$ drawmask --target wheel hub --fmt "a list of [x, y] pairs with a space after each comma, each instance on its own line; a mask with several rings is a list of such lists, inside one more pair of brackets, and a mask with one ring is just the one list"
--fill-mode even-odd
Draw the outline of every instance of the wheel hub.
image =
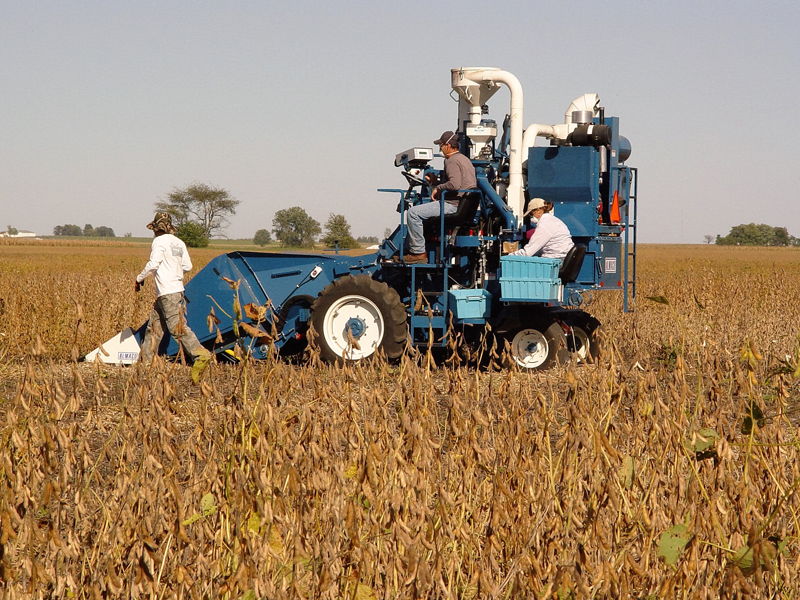
[[367, 328], [367, 325], [363, 319], [356, 317], [351, 317], [348, 321], [346, 325], [350, 332], [350, 334], [354, 339], [358, 339], [364, 333]]
[[379, 347], [383, 339], [385, 325], [380, 310], [375, 303], [366, 297], [354, 294], [337, 299], [325, 314], [322, 325], [322, 333], [328, 346], [339, 356], [352, 360], [358, 360], [372, 355]]
[[540, 344], [538, 341], [534, 341], [527, 344], [526, 350], [528, 354], [535, 354], [538, 350]]

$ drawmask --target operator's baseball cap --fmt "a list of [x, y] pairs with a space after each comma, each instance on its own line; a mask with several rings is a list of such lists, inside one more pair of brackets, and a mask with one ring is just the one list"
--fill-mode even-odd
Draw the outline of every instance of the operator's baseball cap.
[[167, 233], [173, 233], [178, 230], [172, 225], [170, 213], [165, 212], [157, 212], [154, 218], [146, 227], [151, 230], [156, 231], [163, 231]]
[[445, 144], [457, 147], [459, 139], [458, 134], [448, 130], [443, 133], [440, 137], [432, 143], [439, 145], [443, 145]]

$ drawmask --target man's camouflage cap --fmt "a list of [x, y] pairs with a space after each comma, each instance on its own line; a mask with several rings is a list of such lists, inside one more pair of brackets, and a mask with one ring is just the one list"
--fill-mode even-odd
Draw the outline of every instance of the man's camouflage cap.
[[147, 226], [148, 229], [155, 231], [163, 231], [167, 233], [173, 233], [178, 230], [172, 225], [170, 213], [165, 212], [157, 212], [154, 218]]

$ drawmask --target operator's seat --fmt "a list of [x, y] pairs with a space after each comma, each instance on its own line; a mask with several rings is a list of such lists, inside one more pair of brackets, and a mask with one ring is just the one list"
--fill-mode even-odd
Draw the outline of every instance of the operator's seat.
[[559, 277], [563, 284], [571, 283], [575, 281], [581, 268], [586, 251], [586, 246], [575, 244], [568, 252], [562, 262], [559, 272]]
[[[444, 225], [446, 230], [453, 228], [472, 221], [475, 217], [480, 201], [481, 196], [480, 191], [476, 191], [464, 194], [460, 201], [455, 213], [444, 216]], [[440, 217], [433, 217], [425, 220], [423, 224], [427, 233], [434, 234], [439, 232]]]

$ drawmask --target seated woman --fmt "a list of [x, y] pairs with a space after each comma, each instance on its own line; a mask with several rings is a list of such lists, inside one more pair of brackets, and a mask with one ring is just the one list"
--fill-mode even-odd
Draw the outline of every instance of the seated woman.
[[536, 225], [536, 229], [525, 247], [512, 253], [512, 255], [527, 256], [540, 256], [544, 258], [556, 258], [563, 259], [574, 245], [571, 235], [566, 225], [559, 219], [552, 214], [553, 204], [540, 198], [532, 198], [528, 205], [528, 212], [532, 218], [532, 222]]

